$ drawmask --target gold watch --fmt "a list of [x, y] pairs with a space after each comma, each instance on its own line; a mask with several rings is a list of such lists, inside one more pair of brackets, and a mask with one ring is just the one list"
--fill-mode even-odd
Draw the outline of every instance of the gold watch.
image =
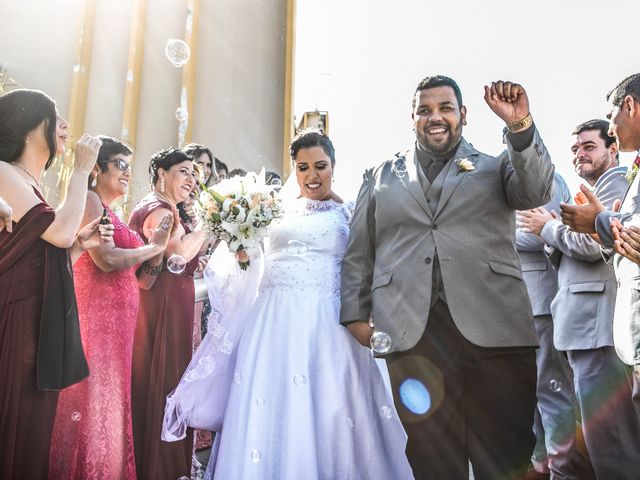
[[530, 113], [522, 119], [512, 123], [506, 125], [509, 132], [514, 132], [518, 131], [523, 130], [529, 127], [533, 124], [533, 119]]

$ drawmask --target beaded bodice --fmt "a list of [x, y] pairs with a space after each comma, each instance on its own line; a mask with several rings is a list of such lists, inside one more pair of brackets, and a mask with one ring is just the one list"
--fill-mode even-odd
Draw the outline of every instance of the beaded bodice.
[[286, 206], [284, 217], [273, 224], [269, 236], [265, 242], [265, 269], [260, 290], [274, 289], [297, 290], [303, 289], [321, 295], [339, 296], [341, 263], [347, 244], [352, 204], [340, 204], [333, 200], [317, 201], [301, 198]]

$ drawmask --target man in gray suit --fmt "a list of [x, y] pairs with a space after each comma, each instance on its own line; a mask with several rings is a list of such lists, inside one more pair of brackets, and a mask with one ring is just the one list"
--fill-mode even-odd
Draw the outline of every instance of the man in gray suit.
[[[588, 235], [574, 232], [544, 209], [522, 213], [521, 225], [525, 230], [540, 236], [546, 244], [562, 252], [558, 276], [559, 290], [551, 305], [554, 326], [554, 343], [557, 349], [566, 352], [574, 377], [574, 387], [581, 415], [583, 432], [588, 453], [597, 478], [627, 480], [640, 479], [640, 450], [636, 447], [640, 436], [640, 424], [631, 400], [630, 373], [615, 353], [612, 326], [617, 287], [613, 268], [602, 260], [599, 243]], [[615, 201], [623, 196], [627, 188], [626, 168], [617, 166], [618, 149], [613, 138], [608, 135], [608, 122], [601, 120], [591, 120], [580, 125], [574, 130], [575, 142], [572, 147], [576, 172], [590, 184], [593, 195], [606, 209], [611, 209]]]
[[[357, 200], [347, 251], [343, 261], [341, 321], [361, 343], [367, 345], [374, 330], [391, 336], [391, 349], [387, 357], [395, 403], [408, 435], [407, 454], [417, 479], [468, 480], [468, 463], [470, 459], [476, 480], [516, 478], [527, 469], [534, 443], [532, 424], [535, 405], [535, 349], [537, 342], [530, 305], [515, 246], [515, 209], [530, 209], [550, 200], [554, 168], [531, 118], [527, 94], [521, 85], [499, 81], [485, 87], [485, 102], [508, 127], [508, 156], [501, 160], [479, 152], [462, 138], [462, 126], [466, 124], [466, 111], [457, 82], [442, 75], [424, 78], [415, 91], [412, 114], [417, 142], [409, 151], [366, 172]], [[368, 324], [372, 316], [374, 329]]]
[[[553, 343], [554, 328], [551, 313], [551, 303], [558, 291], [557, 270], [560, 251], [555, 251], [551, 256], [553, 264], [545, 253], [545, 242], [537, 235], [518, 228], [516, 232], [516, 246], [522, 265], [523, 276], [529, 294], [540, 345], [536, 352], [537, 374], [537, 398], [538, 402], [534, 423], [536, 443], [531, 461], [538, 478], [585, 480], [593, 477], [589, 462], [578, 452], [576, 438], [575, 396], [569, 365], [564, 354], [556, 349]], [[550, 212], [560, 212], [560, 203], [567, 203], [571, 201], [571, 194], [564, 179], [557, 172], [554, 177], [553, 199], [543, 207]]]
[[606, 247], [614, 247], [617, 254], [613, 260], [619, 285], [614, 322], [614, 341], [618, 355], [626, 363], [633, 366], [633, 400], [637, 411], [640, 416], [640, 285], [638, 281], [640, 270], [636, 264], [640, 262], [638, 255], [639, 245], [631, 240], [631, 225], [639, 225], [640, 218], [640, 175], [637, 175], [640, 165], [640, 73], [624, 78], [607, 96], [607, 100], [610, 104], [609, 123], [609, 133], [615, 136], [620, 150], [639, 152], [629, 174], [630, 185], [625, 195], [619, 213], [608, 211], [593, 196], [586, 192], [589, 203], [581, 207], [563, 206], [563, 221], [576, 231], [588, 233], [597, 233], [602, 244]]

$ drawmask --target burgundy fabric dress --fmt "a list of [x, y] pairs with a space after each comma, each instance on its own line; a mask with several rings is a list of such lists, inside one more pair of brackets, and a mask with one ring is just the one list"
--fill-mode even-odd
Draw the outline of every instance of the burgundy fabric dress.
[[[62, 391], [59, 398], [51, 448], [49, 479], [54, 480], [72, 479], [93, 480], [130, 480], [136, 478], [131, 417], [131, 368], [134, 330], [138, 311], [139, 297], [135, 267], [105, 273], [96, 266], [88, 253], [84, 253], [74, 266], [74, 279], [83, 345], [91, 373], [87, 379]], [[114, 242], [117, 248], [132, 249], [144, 245], [143, 240], [107, 208], [114, 228]]]
[[[163, 270], [150, 290], [140, 289], [140, 305], [134, 339], [132, 384], [133, 430], [138, 480], [175, 480], [182, 476], [190, 477], [193, 445], [193, 436], [189, 433], [184, 440], [177, 442], [164, 442], [160, 439], [162, 427], [166, 397], [177, 385], [192, 356], [195, 294], [193, 276], [198, 264], [198, 256], [190, 261], [182, 274], [174, 274], [166, 271], [166, 258]], [[129, 225], [147, 241], [142, 228], [146, 217], [156, 208], [163, 207], [171, 210], [171, 206], [159, 200], [152, 195], [148, 195], [137, 204], [130, 217]], [[188, 226], [182, 223], [188, 233]]]
[[37, 386], [37, 353], [45, 284], [45, 253], [48, 244], [39, 237], [54, 220], [55, 212], [45, 203], [40, 203], [27, 212], [18, 223], [13, 223], [13, 233], [0, 232], [0, 479], [47, 479], [49, 449], [58, 396], [58, 391], [38, 391]]

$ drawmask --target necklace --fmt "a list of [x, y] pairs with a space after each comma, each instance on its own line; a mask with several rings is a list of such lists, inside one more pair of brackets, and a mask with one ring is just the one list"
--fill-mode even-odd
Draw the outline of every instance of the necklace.
[[153, 190], [153, 194], [158, 198], [161, 200], [162, 200], [170, 205], [174, 208], [176, 207], [175, 203], [168, 198], [166, 196], [155, 190]]
[[34, 181], [39, 188], [40, 186], [40, 182], [27, 170], [19, 164], [17, 163], [12, 163], [12, 165], [18, 168], [28, 175]]

